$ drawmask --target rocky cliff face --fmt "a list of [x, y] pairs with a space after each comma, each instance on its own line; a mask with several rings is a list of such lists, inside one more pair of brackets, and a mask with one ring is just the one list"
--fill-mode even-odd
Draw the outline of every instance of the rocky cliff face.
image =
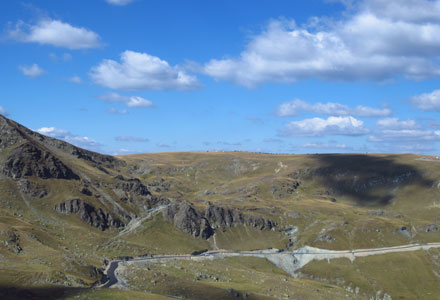
[[247, 225], [262, 230], [269, 230], [276, 227], [277, 223], [271, 220], [258, 216], [253, 216], [243, 215], [240, 211], [232, 209], [211, 205], [203, 212], [198, 211], [192, 206], [186, 203], [182, 204], [174, 204], [168, 207], [163, 213], [164, 219], [173, 224], [178, 229], [195, 237], [200, 237], [204, 239], [207, 239], [213, 235], [216, 229], [224, 231], [228, 228], [234, 227], [240, 225]]
[[167, 204], [170, 202], [168, 200], [163, 198], [152, 195], [147, 186], [141, 183], [140, 179], [134, 178], [125, 178], [120, 175], [114, 177], [115, 182], [107, 186], [119, 197], [122, 202], [127, 202], [136, 205], [139, 209], [143, 210], [147, 210], [161, 204]]
[[[33, 155], [40, 155], [43, 157], [54, 160], [48, 156], [48, 155], [60, 160], [58, 153], [59, 154], [71, 156], [75, 158], [86, 160], [93, 166], [105, 172], [107, 168], [113, 169], [118, 167], [125, 166], [126, 163], [109, 155], [105, 155], [79, 148], [63, 141], [42, 135], [0, 115], [0, 151], [7, 149], [11, 149], [18, 146], [14, 159], [16, 160], [22, 151], [35, 153]], [[33, 157], [26, 156], [21, 160], [26, 160]]]
[[126, 226], [121, 220], [109, 213], [100, 208], [96, 209], [94, 206], [79, 199], [73, 199], [57, 204], [54, 208], [57, 212], [68, 215], [75, 214], [80, 216], [81, 220], [95, 227], [105, 230], [111, 227], [118, 228]]
[[191, 206], [187, 204], [175, 204], [168, 207], [163, 213], [164, 219], [171, 223], [177, 228], [183, 232], [193, 235], [195, 237], [202, 237], [203, 239], [207, 239], [212, 236], [214, 232], [207, 219], [199, 212]]
[[11, 150], [4, 163], [3, 174], [9, 177], [16, 178], [21, 178], [27, 176], [36, 176], [44, 179], [51, 178], [80, 180], [79, 176], [75, 173], [59, 159], [51, 153], [29, 143], [25, 143]]

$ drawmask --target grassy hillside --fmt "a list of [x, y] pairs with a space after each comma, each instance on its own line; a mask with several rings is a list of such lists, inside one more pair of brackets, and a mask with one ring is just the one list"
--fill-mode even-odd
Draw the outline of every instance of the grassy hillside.
[[[151, 294], [178, 295], [193, 299], [234, 297], [234, 290], [255, 299], [283, 298], [289, 295], [299, 299], [339, 299], [356, 295], [355, 290], [346, 291], [347, 287], [359, 287], [363, 295], [371, 295], [380, 289], [391, 295], [422, 297], [421, 289], [436, 294], [438, 254], [424, 253], [381, 256], [356, 261], [353, 265], [337, 261], [324, 266], [322, 262], [306, 265], [302, 279], [293, 279], [264, 260], [251, 259], [215, 261], [200, 263], [183, 262], [154, 266], [154, 272], [138, 269], [129, 270], [128, 279], [134, 292], [93, 291], [85, 288], [100, 280], [105, 261], [116, 257], [149, 254], [186, 254], [205, 249], [249, 250], [270, 248], [296, 249], [306, 245], [328, 249], [351, 249], [400, 245], [409, 243], [440, 241], [440, 161], [430, 156], [377, 154], [359, 155], [278, 155], [235, 152], [231, 153], [175, 153], [143, 154], [114, 157], [106, 156], [80, 149], [63, 142], [39, 135], [9, 120], [1, 119], [0, 160], [0, 292], [1, 298], [10, 297], [29, 299], [57, 295], [54, 299], [101, 299], [126, 297], [153, 299]], [[187, 230], [194, 217], [205, 219], [204, 210], [209, 207], [217, 207], [248, 220], [213, 228], [216, 232], [206, 240]], [[398, 284], [385, 284], [392, 277], [382, 276], [381, 264], [391, 269], [401, 265], [408, 256], [416, 263], [404, 265], [420, 278], [420, 282], [409, 276], [400, 276]], [[181, 203], [194, 210], [194, 215], [179, 215], [176, 220], [183, 223], [170, 222], [161, 211], [153, 212], [157, 208]], [[255, 220], [268, 220], [274, 225], [264, 229]], [[416, 292], [396, 292], [411, 284]], [[360, 272], [366, 276], [355, 277]], [[217, 277], [225, 280], [211, 280]]]

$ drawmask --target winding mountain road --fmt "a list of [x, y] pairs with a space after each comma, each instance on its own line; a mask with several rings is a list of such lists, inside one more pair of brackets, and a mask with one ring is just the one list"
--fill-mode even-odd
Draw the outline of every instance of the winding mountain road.
[[275, 249], [247, 251], [214, 250], [198, 255], [159, 255], [139, 257], [125, 260], [114, 260], [110, 262], [104, 272], [106, 279], [99, 287], [104, 288], [126, 288], [127, 285], [121, 274], [124, 268], [130, 265], [141, 263], [155, 263], [179, 259], [198, 261], [218, 259], [228, 257], [248, 256], [265, 258], [294, 277], [296, 277], [296, 271], [300, 269], [308, 263], [314, 260], [329, 260], [339, 258], [347, 258], [353, 261], [358, 257], [363, 257], [367, 256], [410, 251], [427, 250], [431, 248], [440, 248], [440, 242], [435, 243], [419, 244], [413, 244], [391, 247], [366, 249], [344, 250], [330, 250], [315, 248], [307, 246], [294, 251], [280, 251]]

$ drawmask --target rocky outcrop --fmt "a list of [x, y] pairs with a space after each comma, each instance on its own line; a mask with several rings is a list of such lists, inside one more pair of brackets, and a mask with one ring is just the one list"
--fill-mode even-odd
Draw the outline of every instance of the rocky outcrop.
[[8, 230], [6, 231], [0, 231], [0, 247], [2, 246], [6, 248], [8, 250], [16, 254], [20, 254], [23, 250], [20, 244], [20, 237], [17, 232]]
[[288, 196], [293, 194], [300, 185], [300, 182], [295, 180], [296, 181], [285, 181], [275, 180], [272, 182], [272, 186], [271, 191], [274, 198], [279, 199], [284, 198]]
[[82, 159], [88, 161], [90, 165], [94, 166], [104, 172], [108, 172], [105, 168], [113, 169], [117, 167], [126, 166], [125, 162], [109, 155], [105, 155], [79, 148], [66, 142], [40, 134], [29, 129], [19, 124], [0, 115], [0, 151], [6, 149], [10, 149], [16, 146], [21, 147], [20, 144], [29, 144], [36, 145], [38, 148], [45, 149], [44, 152], [50, 153], [54, 156], [59, 154], [72, 156], [74, 158]]
[[195, 237], [202, 237], [203, 239], [207, 239], [213, 235], [214, 231], [210, 225], [208, 220], [198, 211], [188, 204], [175, 204], [168, 207], [163, 213], [164, 219], [173, 224], [177, 228], [183, 232], [190, 234]]
[[202, 237], [203, 239], [207, 239], [214, 234], [215, 230], [218, 229], [224, 231], [228, 228], [234, 227], [240, 225], [247, 225], [262, 230], [269, 230], [276, 227], [277, 223], [271, 220], [258, 216], [248, 216], [243, 214], [237, 210], [211, 205], [207, 207], [204, 213], [197, 210], [186, 202], [185, 204], [174, 204], [168, 207], [163, 213], [164, 219], [176, 226], [179, 230], [197, 237]]
[[16, 178], [20, 178], [28, 176], [34, 176], [45, 179], [50, 178], [79, 180], [79, 176], [76, 174], [60, 160], [51, 153], [40, 148], [30, 143], [25, 143], [13, 149], [12, 149], [7, 157], [3, 170], [3, 174], [9, 177]]
[[133, 203], [142, 209], [150, 209], [154, 207], [159, 204], [168, 204], [168, 200], [160, 197], [153, 196], [148, 189], [139, 179], [135, 178], [129, 178], [127, 179], [119, 175], [113, 178], [117, 181], [109, 186], [113, 191], [120, 199], [121, 201]]
[[224, 231], [229, 227], [234, 227], [238, 225], [248, 225], [257, 228], [261, 230], [269, 230], [277, 226], [277, 224], [271, 220], [263, 218], [259, 216], [251, 216], [243, 215], [240, 211], [233, 209], [210, 205], [206, 210], [204, 216], [210, 223], [214, 228], [218, 228]]
[[41, 198], [45, 197], [48, 193], [45, 188], [37, 184], [26, 179], [22, 179], [17, 182], [17, 186], [20, 192], [35, 197]]
[[126, 225], [119, 219], [114, 217], [110, 213], [106, 212], [100, 208], [96, 209], [94, 206], [79, 199], [73, 199], [57, 204], [54, 208], [57, 212], [68, 215], [75, 214], [79, 215], [81, 220], [95, 227], [105, 230], [111, 227], [118, 228]]

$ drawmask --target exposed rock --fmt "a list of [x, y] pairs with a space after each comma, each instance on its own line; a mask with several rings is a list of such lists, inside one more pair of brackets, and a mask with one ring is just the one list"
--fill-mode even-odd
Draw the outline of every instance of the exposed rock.
[[202, 216], [198, 211], [188, 204], [185, 203], [181, 205], [177, 204], [172, 205], [168, 207], [164, 210], [163, 215], [167, 221], [172, 223], [175, 227], [184, 232], [193, 235], [195, 238], [200, 236], [204, 239], [208, 239], [214, 232], [207, 219]]
[[231, 227], [237, 224], [243, 224], [243, 218], [242, 214], [235, 210], [228, 209], [221, 207], [211, 205], [206, 209], [204, 217], [210, 221], [211, 225], [215, 228], [221, 228], [224, 232], [227, 227]]
[[437, 232], [439, 229], [437, 225], [435, 224], [428, 224], [430, 225], [426, 225], [424, 228], [424, 231], [428, 233], [431, 232]]
[[319, 235], [318, 236], [315, 241], [318, 241], [330, 243], [334, 241], [335, 240], [333, 236], [327, 233], [322, 233]]
[[23, 250], [19, 242], [20, 242], [20, 239], [19, 234], [13, 231], [0, 231], [0, 244], [2, 244], [10, 251], [16, 254], [20, 254]]
[[78, 214], [83, 221], [89, 224], [102, 230], [108, 229], [109, 227], [113, 227], [117, 228], [125, 226], [123, 222], [119, 219], [114, 217], [100, 208], [97, 209], [93, 206], [79, 199], [73, 199], [57, 204], [54, 208], [57, 212], [69, 215], [72, 214]]
[[[56, 153], [62, 152], [73, 157], [89, 161], [95, 167], [104, 171], [104, 167], [113, 169], [120, 166], [126, 166], [125, 162], [109, 155], [105, 155], [79, 148], [66, 142], [37, 133], [19, 124], [0, 115], [0, 150], [6, 149], [10, 149], [15, 146], [21, 147], [22, 144], [31, 144], [35, 147], [40, 148], [39, 150], [44, 149], [42, 157], [47, 158], [47, 153], [56, 158]], [[63, 177], [53, 177], [56, 178], [65, 178]]]
[[269, 230], [277, 226], [276, 222], [257, 216], [246, 216], [237, 210], [211, 205], [202, 214], [189, 204], [185, 203], [186, 204], [174, 204], [168, 207], [163, 213], [164, 219], [175, 225], [180, 230], [196, 237], [200, 236], [205, 239], [207, 239], [214, 234], [214, 229], [220, 229], [224, 232], [227, 228], [239, 225], [248, 225], [263, 230]]
[[49, 178], [68, 179], [73, 179], [77, 180], [80, 178], [74, 172], [55, 156], [49, 152], [41, 149], [29, 143], [25, 143], [10, 151], [2, 173], [9, 177], [16, 178], [21, 178], [27, 176], [36, 176], [45, 179]]
[[22, 193], [27, 194], [33, 197], [43, 198], [44, 197], [48, 194], [46, 190], [42, 187], [33, 182], [30, 181], [26, 179], [22, 179], [17, 182], [17, 185], [19, 189]]
[[164, 198], [153, 196], [145, 185], [141, 183], [139, 179], [135, 178], [131, 178], [127, 179], [120, 175], [119, 175], [114, 178], [118, 180], [116, 183], [109, 185], [109, 186], [114, 192], [122, 201], [136, 204], [139, 207], [143, 209], [150, 209], [155, 206], [159, 204], [168, 204], [168, 200]]
[[300, 182], [298, 181], [285, 181], [275, 180], [272, 182], [272, 186], [271, 191], [273, 195], [276, 199], [280, 199], [288, 196], [294, 193], [299, 186], [300, 186]]
[[83, 187], [80, 191], [81, 193], [88, 196], [92, 196], [93, 194], [90, 190], [85, 187]]
[[402, 226], [400, 227], [399, 227], [397, 231], [405, 236], [409, 238], [411, 237], [411, 233], [408, 231], [406, 226]]

